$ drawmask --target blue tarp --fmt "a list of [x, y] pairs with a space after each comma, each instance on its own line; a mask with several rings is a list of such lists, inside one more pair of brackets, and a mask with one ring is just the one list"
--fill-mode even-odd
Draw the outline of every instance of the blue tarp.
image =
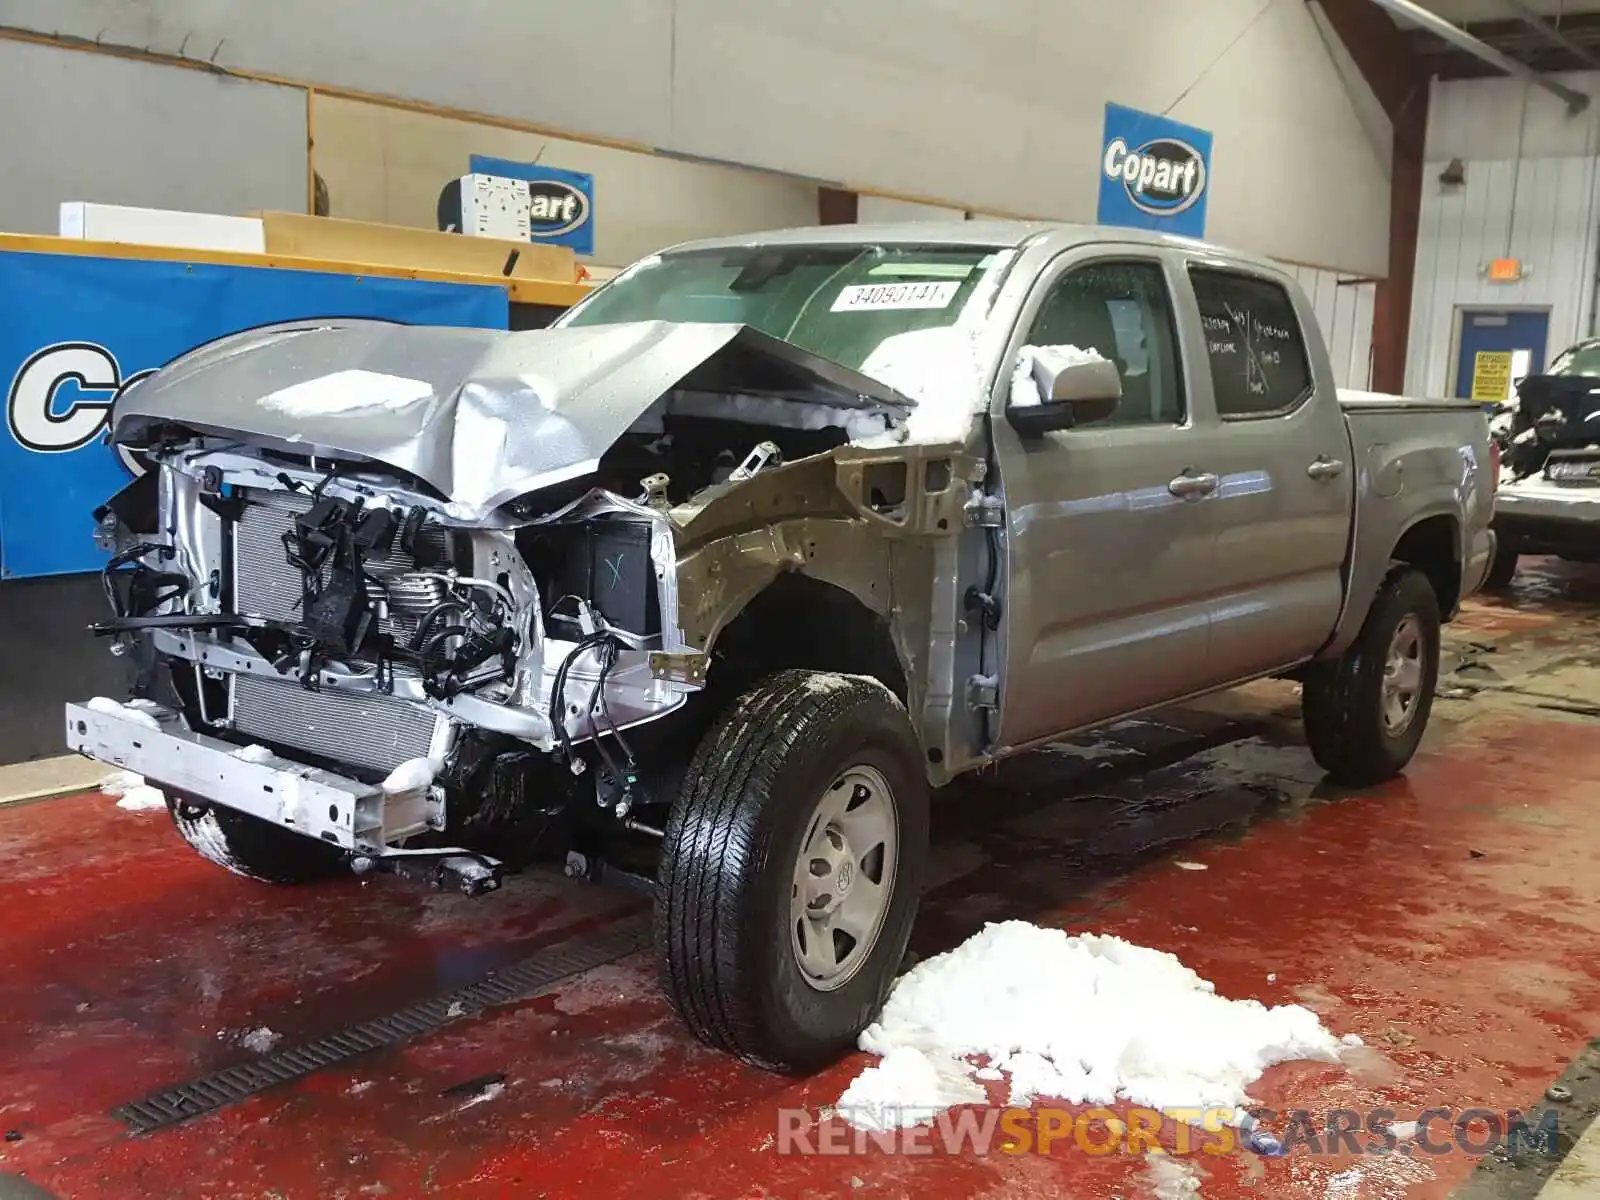
[[276, 269], [0, 251], [0, 386], [6, 387], [6, 432], [0, 435], [0, 578], [44, 576], [98, 570], [105, 558], [93, 543], [92, 511], [133, 476], [107, 442], [106, 417], [117, 390], [198, 345], [226, 334], [279, 321], [321, 316], [376, 317], [410, 323], [505, 328], [509, 326], [509, 296], [500, 287]]

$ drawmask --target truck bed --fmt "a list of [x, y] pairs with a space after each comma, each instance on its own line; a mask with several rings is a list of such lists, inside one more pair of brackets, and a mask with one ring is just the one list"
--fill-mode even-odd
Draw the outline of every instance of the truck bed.
[[[1461, 571], [1460, 595], [1467, 595], [1479, 588], [1493, 558], [1494, 541], [1489, 529], [1494, 500], [1487, 424], [1480, 405], [1469, 400], [1401, 396], [1340, 388], [1338, 397], [1349, 432], [1358, 478], [1353, 546], [1393, 546], [1415, 517], [1456, 518], [1456, 555]], [[1390, 565], [1387, 559], [1358, 554], [1352, 559], [1350, 587], [1354, 595], [1372, 595]], [[1347, 627], [1335, 648], [1342, 650], [1351, 633]]]
[[1338, 389], [1339, 404], [1348, 412], [1366, 411], [1402, 410], [1408, 412], [1462, 411], [1469, 412], [1479, 411], [1480, 406], [1477, 402], [1464, 399], [1415, 397], [1351, 389]]

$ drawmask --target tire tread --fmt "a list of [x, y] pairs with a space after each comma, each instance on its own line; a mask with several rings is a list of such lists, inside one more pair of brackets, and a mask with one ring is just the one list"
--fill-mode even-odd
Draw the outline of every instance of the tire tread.
[[[790, 670], [772, 674], [730, 705], [697, 748], [666, 827], [660, 863], [655, 929], [664, 989], [681, 1019], [701, 1041], [766, 1069], [791, 1070], [796, 1057], [773, 1045], [752, 999], [764, 982], [750, 977], [748, 956], [740, 952], [740, 923], [756, 881], [770, 866], [763, 860], [775, 786], [813, 735], [837, 726], [867, 705], [882, 705], [886, 699], [905, 715], [896, 698], [876, 680], [841, 677], [839, 686], [817, 689], [813, 672]], [[912, 747], [916, 743], [907, 717], [904, 733]]]
[[[1438, 634], [1440, 619], [1437, 598], [1428, 579], [1414, 568], [1397, 563], [1386, 576], [1354, 644], [1337, 660], [1315, 664], [1303, 684], [1302, 707], [1306, 740], [1315, 760], [1339, 785], [1368, 786], [1385, 781], [1401, 771], [1413, 753], [1429, 718], [1438, 667]], [[1422, 617], [1432, 635], [1431, 664], [1425, 668], [1419, 712], [1406, 736], [1410, 743], [1392, 744], [1382, 731], [1381, 718], [1374, 705], [1392, 632], [1402, 618], [1413, 611]]]

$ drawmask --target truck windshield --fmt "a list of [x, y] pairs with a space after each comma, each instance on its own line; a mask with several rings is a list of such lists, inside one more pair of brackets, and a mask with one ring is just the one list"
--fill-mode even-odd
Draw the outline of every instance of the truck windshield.
[[1552, 365], [1548, 374], [1562, 376], [1593, 376], [1600, 375], [1600, 342], [1586, 342], [1570, 348], [1562, 353]]
[[893, 336], [954, 326], [986, 278], [999, 267], [1003, 254], [995, 248], [904, 245], [780, 246], [679, 252], [645, 260], [609, 283], [558, 323], [585, 326], [656, 320], [695, 323], [742, 323], [852, 369], [862, 369], [880, 345]]

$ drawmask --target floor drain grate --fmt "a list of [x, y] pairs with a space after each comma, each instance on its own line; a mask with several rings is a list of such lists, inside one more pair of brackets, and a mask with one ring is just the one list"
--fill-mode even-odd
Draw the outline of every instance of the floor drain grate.
[[163, 1090], [114, 1109], [111, 1115], [124, 1122], [135, 1135], [145, 1133], [213, 1111], [329, 1066], [416, 1037], [496, 1006], [529, 997], [562, 981], [644, 949], [651, 939], [648, 919], [635, 918], [602, 933], [562, 943], [492, 973], [480, 981], [304, 1043]]

